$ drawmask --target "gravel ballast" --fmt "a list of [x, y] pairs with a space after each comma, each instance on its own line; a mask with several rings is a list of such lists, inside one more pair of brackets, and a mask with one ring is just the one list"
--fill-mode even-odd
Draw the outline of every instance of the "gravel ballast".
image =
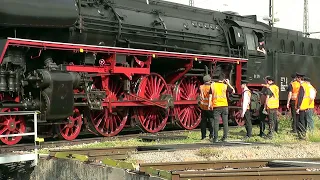
[[179, 150], [171, 152], [153, 152], [149, 153], [133, 154], [130, 159], [136, 160], [139, 163], [148, 163], [171, 162], [200, 161], [223, 160], [233, 160], [256, 159], [274, 159], [297, 158], [320, 158], [320, 143], [300, 143], [302, 144], [278, 145], [249, 146], [233, 147], [228, 146], [223, 147], [201, 148], [193, 150]]

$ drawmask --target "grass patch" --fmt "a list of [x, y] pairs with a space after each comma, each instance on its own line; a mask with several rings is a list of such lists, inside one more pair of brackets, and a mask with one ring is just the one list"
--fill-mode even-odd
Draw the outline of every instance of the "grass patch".
[[220, 155], [221, 154], [221, 150], [213, 148], [200, 148], [196, 153], [196, 155], [204, 157], [208, 159], [208, 158], [212, 157], [216, 157]]
[[[127, 140], [119, 140], [109, 141], [87, 144], [71, 146], [55, 148], [50, 148], [53, 149], [72, 149], [97, 148], [114, 147], [135, 146], [154, 145], [177, 144], [207, 143], [210, 143], [209, 140], [204, 141], [200, 140], [201, 135], [200, 131], [187, 131], [179, 135], [184, 135], [188, 138], [180, 140], [165, 140], [146, 142], [136, 138]], [[262, 138], [258, 136], [259, 132], [259, 128], [257, 125], [253, 126], [253, 137], [246, 140], [246, 142], [251, 142], [270, 143], [275, 145], [288, 144], [298, 143], [297, 135], [291, 133], [291, 121], [290, 116], [279, 116], [279, 134], [275, 133], [273, 139], [268, 139]], [[313, 133], [307, 132], [307, 142], [320, 142], [320, 118], [314, 115], [315, 129]], [[244, 138], [246, 134], [245, 127], [230, 127], [229, 130], [228, 138], [230, 141], [235, 140], [240, 140]], [[204, 148], [199, 150], [200, 156], [214, 156], [217, 151], [210, 148]], [[50, 149], [41, 149], [40, 148], [39, 153], [48, 153]], [[222, 126], [218, 133], [221, 139], [223, 132]], [[265, 133], [268, 133], [268, 128], [266, 124]]]

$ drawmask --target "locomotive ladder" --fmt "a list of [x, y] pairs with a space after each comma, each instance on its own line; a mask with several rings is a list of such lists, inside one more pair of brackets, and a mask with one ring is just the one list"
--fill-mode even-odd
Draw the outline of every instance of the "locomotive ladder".
[[38, 153], [37, 144], [36, 142], [38, 141], [37, 134], [37, 115], [41, 112], [37, 111], [15, 111], [11, 112], [0, 112], [0, 116], [14, 115], [17, 116], [33, 115], [34, 123], [34, 132], [25, 133], [6, 135], [0, 135], [0, 138], [7, 137], [26, 136], [34, 136], [34, 145], [35, 143], [34, 153], [25, 153], [21, 154], [11, 153], [0, 154], [0, 164], [4, 164], [8, 163], [19, 162], [34, 161], [34, 165], [37, 165], [38, 161]]

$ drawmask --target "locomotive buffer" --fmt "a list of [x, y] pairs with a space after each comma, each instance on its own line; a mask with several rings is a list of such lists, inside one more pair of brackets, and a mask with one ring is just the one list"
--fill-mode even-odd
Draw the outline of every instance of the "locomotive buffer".
[[6, 116], [10, 115], [19, 116], [33, 115], [34, 123], [34, 132], [24, 133], [18, 134], [4, 135], [0, 135], [0, 138], [10, 137], [23, 136], [34, 136], [34, 145], [35, 143], [34, 153], [18, 153], [20, 154], [14, 153], [8, 153], [0, 154], [0, 164], [6, 164], [8, 163], [19, 162], [34, 161], [34, 165], [37, 165], [38, 161], [38, 151], [36, 142], [39, 141], [37, 137], [37, 116], [39, 113], [39, 111], [15, 111], [11, 112], [0, 112], [0, 116]]

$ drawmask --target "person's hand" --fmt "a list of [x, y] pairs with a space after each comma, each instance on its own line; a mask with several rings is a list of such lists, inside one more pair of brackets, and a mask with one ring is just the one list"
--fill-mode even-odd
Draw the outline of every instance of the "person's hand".
[[268, 113], [265, 108], [264, 108], [262, 112], [263, 114], [267, 115]]
[[289, 109], [289, 104], [287, 104], [287, 109]]
[[299, 109], [298, 110], [297, 108], [296, 113], [299, 114]]

